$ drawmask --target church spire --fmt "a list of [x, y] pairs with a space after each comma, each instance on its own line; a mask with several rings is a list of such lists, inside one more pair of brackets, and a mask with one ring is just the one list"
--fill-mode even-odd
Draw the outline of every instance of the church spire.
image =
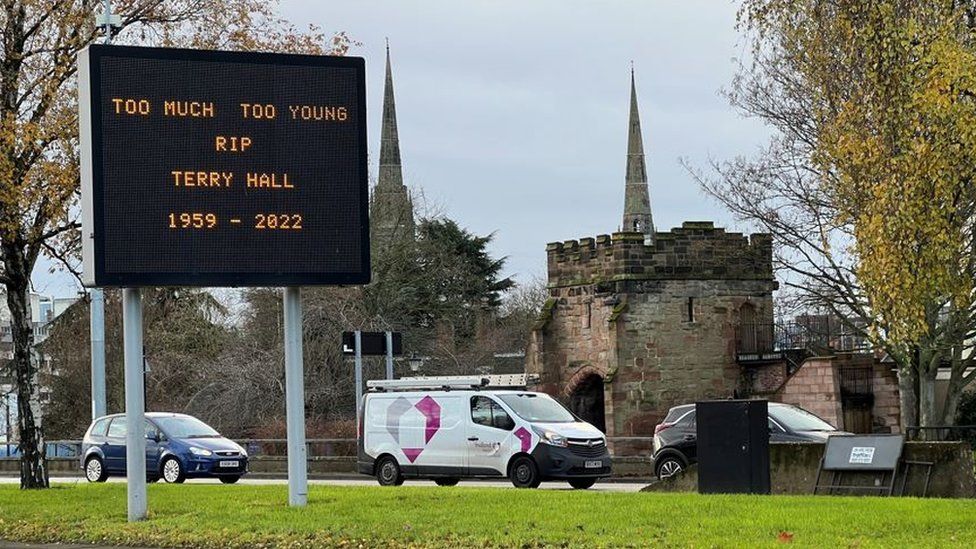
[[626, 232], [635, 232], [644, 233], [648, 242], [653, 239], [654, 232], [647, 180], [644, 154], [633, 66], [631, 66], [631, 87], [625, 194], [625, 201], [622, 230]]
[[387, 40], [386, 53], [385, 80], [383, 109], [382, 116], [381, 139], [379, 172], [377, 182], [378, 186], [398, 188], [403, 184], [397, 124], [392, 71], [391, 66], [389, 44]]
[[407, 188], [403, 182], [392, 74], [389, 45], [387, 41], [386, 54], [385, 83], [382, 118], [379, 167], [376, 185], [373, 190], [370, 212], [371, 239], [373, 250], [379, 250], [396, 241], [409, 240], [414, 239], [414, 224], [412, 202]]

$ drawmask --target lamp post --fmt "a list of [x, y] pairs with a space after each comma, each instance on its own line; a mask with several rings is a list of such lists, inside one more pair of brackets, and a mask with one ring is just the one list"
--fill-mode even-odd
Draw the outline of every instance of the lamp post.
[[418, 357], [415, 352], [411, 352], [411, 354], [408, 360], [408, 364], [411, 372], [416, 373], [419, 371], [422, 366], [424, 361], [422, 357]]

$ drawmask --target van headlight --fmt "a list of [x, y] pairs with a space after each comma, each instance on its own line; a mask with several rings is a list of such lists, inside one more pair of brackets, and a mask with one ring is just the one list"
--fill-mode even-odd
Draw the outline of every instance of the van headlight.
[[197, 456], [201, 456], [208, 457], [212, 455], [212, 452], [209, 450], [191, 446], [189, 449], [190, 453]]
[[533, 431], [538, 435], [543, 443], [558, 447], [567, 447], [567, 440], [565, 436], [550, 431], [535, 427], [533, 427]]

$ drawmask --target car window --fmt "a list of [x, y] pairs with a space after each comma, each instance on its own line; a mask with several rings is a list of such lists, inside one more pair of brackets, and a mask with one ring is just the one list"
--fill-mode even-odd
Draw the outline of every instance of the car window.
[[505, 410], [501, 408], [498, 404], [492, 401], [492, 406], [493, 426], [500, 429], [506, 430], [510, 430], [514, 429], [515, 425], [514, 421]]
[[477, 424], [507, 430], [514, 429], [515, 423], [505, 410], [498, 404], [488, 397], [480, 396], [476, 396], [471, 398], [471, 413], [472, 421]]
[[102, 418], [95, 422], [91, 430], [90, 434], [93, 436], [105, 436], [107, 432], [110, 418]]
[[694, 407], [688, 406], [679, 406], [671, 409], [665, 418], [663, 422], [669, 423], [673, 423], [676, 421], [690, 410], [694, 410]]
[[834, 427], [817, 416], [801, 408], [789, 405], [780, 405], [776, 406], [770, 406], [768, 413], [775, 421], [793, 431], [812, 431], [827, 432], [836, 430]]
[[771, 433], [772, 432], [783, 432], [783, 430], [772, 418], [768, 418], [768, 427]]
[[491, 401], [487, 397], [476, 396], [471, 398], [471, 416], [474, 423], [487, 426], [492, 426]]
[[688, 413], [677, 422], [677, 424], [683, 427], [692, 428], [696, 428], [696, 412], [697, 411], [693, 410]]
[[108, 436], [115, 438], [124, 438], [126, 435], [126, 418], [123, 416], [112, 418], [112, 420], [108, 430]]
[[160, 438], [160, 434], [159, 430], [155, 425], [148, 421], [147, 420], [145, 426], [146, 432], [146, 436], [150, 439], [155, 440]]

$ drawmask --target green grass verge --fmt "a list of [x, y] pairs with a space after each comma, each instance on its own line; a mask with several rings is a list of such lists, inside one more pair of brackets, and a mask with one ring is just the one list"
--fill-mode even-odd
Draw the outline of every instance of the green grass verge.
[[49, 542], [85, 542], [170, 547], [465, 546], [676, 546], [719, 547], [799, 545], [825, 547], [976, 547], [976, 501], [795, 496], [704, 496], [684, 494], [522, 490], [470, 487], [442, 488], [405, 486], [397, 488], [311, 486], [307, 508], [288, 508], [286, 486], [156, 485], [149, 486], [150, 520], [134, 524], [126, 523], [126, 495], [124, 484], [58, 485], [49, 490], [24, 492], [12, 485], [0, 486], [0, 540]]

